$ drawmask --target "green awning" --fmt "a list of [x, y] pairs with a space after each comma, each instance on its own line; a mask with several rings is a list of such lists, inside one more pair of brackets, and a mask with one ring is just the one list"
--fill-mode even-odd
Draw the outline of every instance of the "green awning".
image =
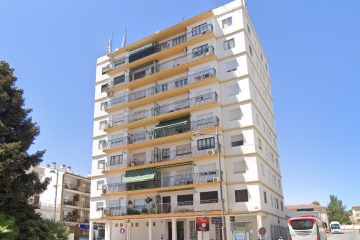
[[163, 122], [161, 122], [155, 127], [155, 131], [156, 130], [164, 128], [168, 128], [180, 126], [185, 125], [189, 122], [189, 116], [185, 116], [187, 117], [184, 117], [167, 121]]
[[144, 181], [153, 180], [155, 176], [155, 173], [156, 169], [154, 168], [145, 168], [147, 169], [142, 169], [130, 171], [127, 171], [125, 174], [124, 182], [127, 183], [140, 182]]
[[187, 162], [183, 163], [180, 163], [168, 165], [160, 166], [156, 168], [158, 169], [171, 168], [175, 167], [184, 166], [192, 165], [194, 163], [192, 162]]

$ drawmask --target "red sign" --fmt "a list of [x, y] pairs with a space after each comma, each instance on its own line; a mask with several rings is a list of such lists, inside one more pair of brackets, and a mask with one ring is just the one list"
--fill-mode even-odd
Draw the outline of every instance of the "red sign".
[[196, 231], [209, 231], [209, 217], [196, 217]]
[[261, 227], [258, 231], [260, 235], [265, 235], [267, 231], [266, 230], [264, 227]]

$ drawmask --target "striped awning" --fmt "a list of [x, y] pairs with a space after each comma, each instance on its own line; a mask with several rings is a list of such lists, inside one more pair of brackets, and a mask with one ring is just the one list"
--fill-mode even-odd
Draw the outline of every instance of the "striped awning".
[[183, 162], [185, 163], [180, 163], [168, 165], [160, 166], [156, 168], [158, 169], [171, 168], [175, 167], [184, 166], [192, 165], [194, 163], [192, 162]]
[[155, 176], [156, 170], [156, 168], [145, 168], [147, 169], [142, 169], [130, 171], [127, 171], [125, 174], [124, 182], [127, 183], [140, 182], [144, 181], [153, 180]]
[[164, 128], [170, 128], [185, 125], [189, 122], [189, 116], [185, 116], [187, 117], [184, 117], [167, 121], [162, 122], [158, 124], [155, 128], [155, 130], [161, 129]]

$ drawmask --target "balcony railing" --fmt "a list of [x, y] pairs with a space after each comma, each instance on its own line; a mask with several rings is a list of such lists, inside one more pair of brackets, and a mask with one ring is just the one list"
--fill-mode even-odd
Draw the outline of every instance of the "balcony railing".
[[90, 208], [90, 202], [84, 201], [82, 203], [82, 207], [85, 208]]
[[115, 183], [103, 185], [103, 193], [111, 193], [136, 190], [142, 189], [161, 188], [169, 187], [180, 186], [195, 184], [210, 183], [218, 180], [219, 175], [219, 171], [208, 171], [206, 172], [194, 173], [165, 177], [157, 178], [153, 179], [155, 180], [132, 183]]
[[159, 153], [160, 154], [151, 153], [153, 154], [146, 154], [139, 156], [131, 156], [126, 159], [119, 161], [109, 161], [106, 166], [108, 170], [114, 170], [129, 167], [138, 166], [160, 162], [163, 162], [187, 158], [201, 156], [206, 156], [208, 153], [207, 149], [203, 150], [199, 150], [198, 147], [190, 147], [188, 148], [179, 149], [170, 151], [167, 155]]
[[131, 206], [133, 205], [111, 207], [104, 209], [104, 216], [124, 216], [129, 215], [160, 214], [177, 213], [192, 212], [215, 211], [221, 210], [221, 200], [217, 199], [212, 200], [197, 202], [190, 201], [188, 202], [180, 202], [171, 204], [169, 203], [152, 203], [143, 205], [139, 205]]
[[78, 201], [74, 201], [69, 199], [64, 199], [63, 203], [65, 204], [63, 205], [77, 206], [78, 206]]
[[216, 70], [213, 68], [211, 68], [206, 70], [198, 72], [193, 74], [160, 84], [156, 83], [155, 86], [126, 95], [114, 98], [110, 100], [107, 106], [109, 108], [125, 104], [134, 101], [163, 92], [176, 88], [202, 80], [216, 75]]
[[112, 124], [108, 125], [108, 127], [124, 125], [125, 124], [153, 117], [172, 112], [181, 110], [187, 108], [206, 104], [217, 101], [217, 92], [212, 92], [214, 93], [209, 93], [191, 98], [180, 100], [169, 104], [159, 105], [155, 104], [156, 106], [151, 109], [147, 110], [138, 111], [132, 114], [122, 117], [117, 117], [112, 120]]
[[202, 57], [214, 54], [214, 47], [212, 46], [207, 46], [207, 47], [197, 52], [191, 53], [181, 56], [160, 64], [155, 61], [153, 61], [149, 69], [149, 65], [141, 71], [130, 71], [129, 75], [123, 75], [121, 79], [115, 83], [114, 81], [110, 84], [109, 88], [113, 88], [121, 84], [129, 83], [130, 82], [135, 81], [142, 78], [159, 72], [164, 71], [171, 68], [176, 67], [196, 59], [198, 59]]
[[212, 32], [213, 28], [212, 24], [208, 24], [203, 27], [201, 32], [194, 31], [190, 31], [187, 33], [173, 38], [164, 42], [161, 42], [154, 45], [153, 43], [143, 46], [141, 50], [135, 50], [131, 52], [124, 58], [119, 59], [115, 59], [108, 65], [102, 68], [102, 74], [104, 74], [111, 70], [119, 67], [134, 61], [150, 55], [160, 51], [162, 51], [194, 38], [195, 38], [208, 32]]
[[185, 125], [180, 126], [176, 127], [172, 127], [164, 129], [160, 129], [152, 131], [145, 131], [132, 134], [126, 137], [117, 138], [109, 140], [107, 146], [110, 148], [114, 148], [127, 145], [154, 139], [166, 137], [181, 133], [184, 133], [213, 127], [217, 125], [219, 120], [217, 116], [205, 119], [194, 121]]
[[67, 222], [77, 222], [77, 219], [79, 219], [79, 216], [69, 215], [65, 215], [64, 217], [63, 215], [63, 220]]
[[75, 184], [71, 184], [65, 183], [65, 189], [68, 189], [78, 191], [78, 188], [79, 186]]

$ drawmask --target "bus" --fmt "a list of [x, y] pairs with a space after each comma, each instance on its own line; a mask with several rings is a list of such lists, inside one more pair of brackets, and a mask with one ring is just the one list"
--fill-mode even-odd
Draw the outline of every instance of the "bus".
[[289, 240], [325, 240], [327, 239], [326, 230], [325, 224], [323, 222], [320, 218], [312, 216], [302, 216], [304, 217], [299, 217], [291, 218], [288, 220], [289, 234]]
[[341, 233], [341, 225], [340, 223], [336, 221], [332, 221], [330, 224], [330, 227], [331, 233]]

